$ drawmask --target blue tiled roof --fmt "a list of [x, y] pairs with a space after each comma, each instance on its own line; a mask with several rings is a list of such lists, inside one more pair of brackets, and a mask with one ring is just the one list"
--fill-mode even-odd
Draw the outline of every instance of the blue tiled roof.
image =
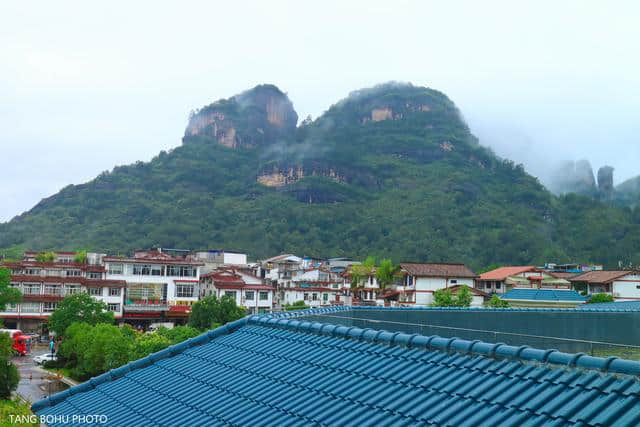
[[104, 414], [111, 425], [142, 426], [171, 425], [390, 425], [443, 424], [469, 426], [486, 425], [524, 426], [535, 425], [595, 425], [631, 426], [640, 424], [640, 363], [613, 358], [606, 359], [506, 345], [379, 331], [266, 316], [253, 316], [217, 329], [112, 371], [34, 404], [31, 409], [39, 415], [59, 415]]
[[536, 289], [520, 289], [516, 288], [507, 292], [501, 296], [502, 299], [511, 300], [551, 301], [556, 302], [561, 301], [569, 301], [582, 302], [586, 301], [586, 297], [573, 290]]
[[588, 304], [578, 307], [579, 308], [585, 310], [616, 310], [614, 311], [623, 310], [631, 310], [635, 311], [640, 310], [640, 301], [624, 301], [622, 302], [598, 303]]

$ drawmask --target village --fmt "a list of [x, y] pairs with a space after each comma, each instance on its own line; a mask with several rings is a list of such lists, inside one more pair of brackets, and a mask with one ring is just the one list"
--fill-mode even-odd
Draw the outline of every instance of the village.
[[47, 336], [47, 319], [65, 296], [84, 292], [105, 303], [117, 321], [144, 330], [160, 325], [169, 327], [186, 323], [193, 304], [205, 297], [230, 297], [249, 314], [260, 314], [292, 310], [338, 306], [423, 307], [437, 305], [435, 296], [441, 289], [455, 295], [464, 290], [470, 294], [469, 307], [489, 307], [497, 297], [503, 307], [558, 308], [574, 308], [587, 303], [595, 295], [606, 296], [606, 300], [640, 305], [640, 272], [631, 270], [604, 270], [601, 265], [585, 264], [546, 264], [542, 266], [503, 266], [478, 274], [462, 263], [402, 262], [393, 267], [392, 276], [382, 281], [375, 265], [345, 257], [323, 259], [291, 254], [283, 254], [250, 263], [246, 253], [228, 250], [190, 250], [153, 248], [135, 252], [129, 257], [92, 253], [58, 251], [45, 253], [33, 251], [25, 252], [22, 260], [4, 261], [1, 265], [11, 271], [11, 285], [23, 294], [22, 302], [8, 305], [0, 315], [5, 327]]

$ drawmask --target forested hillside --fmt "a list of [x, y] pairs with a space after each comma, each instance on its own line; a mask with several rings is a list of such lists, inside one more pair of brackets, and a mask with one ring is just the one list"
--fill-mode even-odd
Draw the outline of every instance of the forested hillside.
[[284, 251], [317, 256], [389, 256], [396, 260], [463, 261], [474, 267], [495, 263], [527, 264], [548, 261], [598, 261], [613, 266], [619, 262], [640, 264], [640, 209], [613, 207], [575, 195], [555, 197], [521, 167], [497, 157], [474, 139], [454, 104], [445, 95], [435, 90], [407, 85], [387, 84], [353, 93], [313, 121], [305, 120], [296, 128], [297, 116], [289, 99], [276, 87], [264, 84], [235, 97], [208, 105], [192, 116], [181, 145], [169, 152], [162, 152], [150, 162], [117, 167], [86, 184], [70, 186], [35, 206], [32, 210], [0, 226], [0, 247], [88, 249], [117, 253], [153, 245], [193, 248], [222, 247], [248, 251], [254, 257], [264, 257]]

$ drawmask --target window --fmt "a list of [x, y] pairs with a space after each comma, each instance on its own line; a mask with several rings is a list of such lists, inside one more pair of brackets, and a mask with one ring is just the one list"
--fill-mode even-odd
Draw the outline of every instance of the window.
[[109, 267], [109, 273], [111, 274], [118, 275], [122, 275], [123, 273], [123, 264], [110, 264]]
[[66, 270], [65, 273], [67, 277], [80, 277], [81, 275], [81, 271], [79, 270]]
[[496, 282], [495, 287], [496, 289], [500, 289], [501, 287], [501, 282]]
[[61, 296], [62, 294], [62, 287], [61, 285], [57, 285], [45, 284], [44, 287], [44, 294], [47, 295], [52, 295]]
[[152, 266], [151, 267], [151, 275], [154, 276], [162, 276], [162, 266], [158, 265], [154, 265]]
[[89, 287], [87, 290], [88, 294], [92, 296], [102, 296], [102, 288], [96, 287]]
[[318, 299], [318, 294], [316, 293], [312, 293], [312, 299], [313, 301], [317, 301]]
[[21, 303], [20, 305], [20, 309], [21, 313], [40, 313], [40, 303], [30, 302], [26, 302], [28, 303]]
[[41, 272], [40, 269], [32, 268], [28, 268], [25, 270], [25, 274], [28, 275], [34, 275], [32, 276], [40, 275]]
[[329, 297], [328, 293], [323, 293], [322, 298], [324, 302], [327, 302]]
[[269, 292], [265, 291], [260, 291], [259, 294], [259, 299], [263, 301], [268, 300], [269, 298]]
[[339, 285], [338, 284], [334, 284], [333, 283], [332, 288], [337, 289], [338, 289]]
[[109, 290], [109, 296], [120, 296], [121, 290], [120, 288], [114, 287], [110, 287]]
[[100, 272], [88, 272], [87, 274], [87, 278], [90, 279], [101, 279], [102, 275]]
[[43, 312], [54, 312], [57, 307], [58, 303], [56, 302], [44, 302], [43, 305]]
[[26, 295], [36, 295], [40, 294], [41, 290], [41, 285], [39, 284], [29, 284], [25, 283], [24, 285], [23, 283], [22, 293]]
[[636, 289], [640, 289], [640, 285], [636, 285]]
[[236, 291], [225, 291], [225, 296], [226, 296], [230, 297], [234, 299], [236, 298]]
[[183, 277], [194, 277], [196, 276], [195, 272], [196, 273], [195, 269], [189, 266], [181, 266], [180, 269], [180, 276]]
[[114, 312], [119, 312], [120, 310], [120, 304], [118, 303], [109, 303], [108, 306], [108, 310]]
[[4, 311], [7, 312], [17, 312], [18, 310], [18, 304], [12, 303], [7, 303]]
[[194, 296], [194, 285], [192, 284], [176, 284], [176, 297], [181, 298], [189, 297], [189, 298]]
[[254, 291], [246, 291], [245, 294], [245, 299], [248, 300], [253, 300], [255, 299], [255, 295]]
[[455, 280], [450, 280], [450, 283], [453, 284], [457, 284], [457, 280], [453, 279]]
[[65, 293], [66, 295], [70, 295], [74, 294], [79, 293], [81, 289], [80, 285], [65, 285]]
[[180, 270], [179, 267], [175, 266], [167, 266], [166, 269], [166, 275], [169, 276], [178, 277], [179, 275]]
[[309, 295], [308, 293], [304, 293], [303, 299], [306, 301], [310, 300], [309, 299]]

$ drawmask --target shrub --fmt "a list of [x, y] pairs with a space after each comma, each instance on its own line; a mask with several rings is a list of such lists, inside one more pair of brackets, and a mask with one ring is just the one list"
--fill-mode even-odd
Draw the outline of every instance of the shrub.
[[591, 295], [593, 296], [586, 302], [589, 303], [603, 303], [614, 302], [614, 299], [612, 295], [602, 293], [598, 293], [598, 294]]
[[17, 388], [20, 378], [19, 373], [15, 365], [6, 359], [0, 359], [0, 399], [8, 399], [11, 397], [11, 393]]

